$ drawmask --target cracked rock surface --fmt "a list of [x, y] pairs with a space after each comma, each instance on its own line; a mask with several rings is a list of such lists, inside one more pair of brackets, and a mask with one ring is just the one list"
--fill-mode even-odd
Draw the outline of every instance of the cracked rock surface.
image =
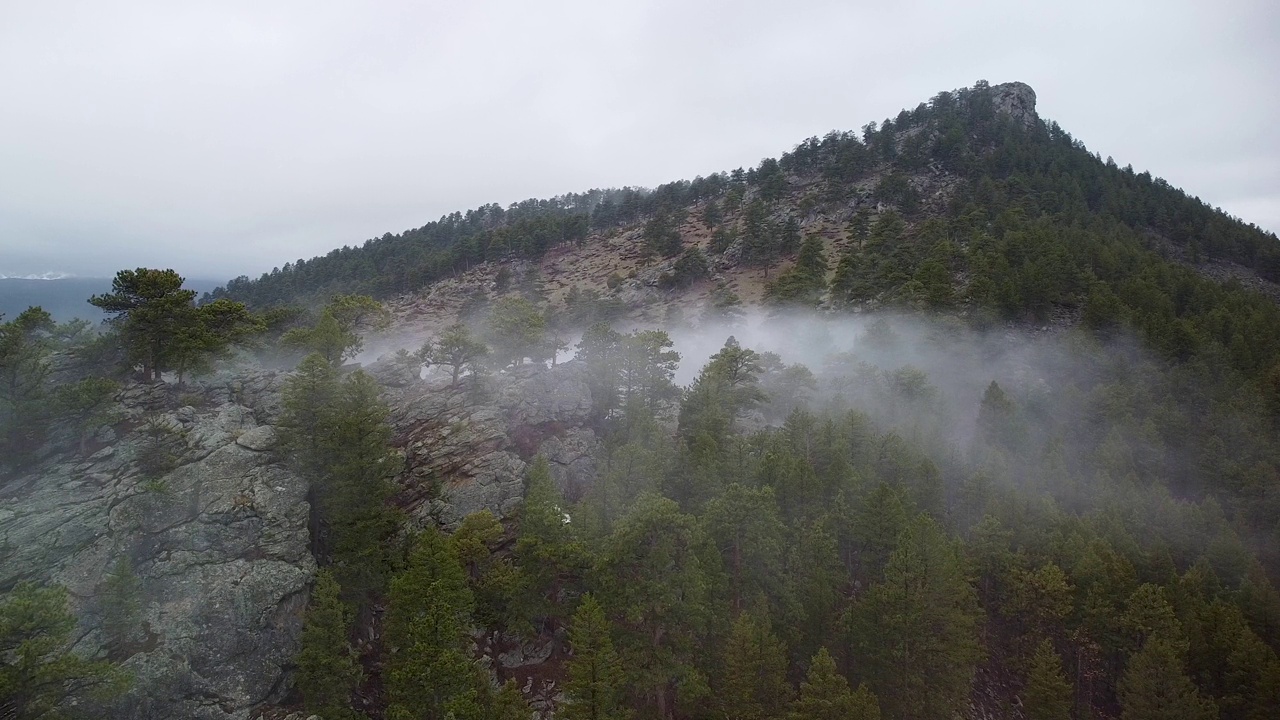
[[[239, 379], [179, 390], [165, 385], [132, 385], [117, 396], [119, 422], [96, 433], [98, 444], [80, 453], [51, 454], [35, 469], [0, 486], [0, 588], [25, 580], [60, 583], [67, 588], [80, 621], [76, 651], [119, 661], [135, 678], [128, 694], [94, 716], [124, 720], [170, 718], [241, 720], [261, 703], [279, 701], [287, 688], [315, 563], [309, 551], [307, 487], [303, 480], [276, 463], [270, 452], [281, 377], [270, 373], [250, 374]], [[108, 580], [124, 560], [136, 578], [132, 611], [122, 635], [104, 631]], [[143, 470], [149, 431], [163, 437], [165, 459], [159, 469]]]

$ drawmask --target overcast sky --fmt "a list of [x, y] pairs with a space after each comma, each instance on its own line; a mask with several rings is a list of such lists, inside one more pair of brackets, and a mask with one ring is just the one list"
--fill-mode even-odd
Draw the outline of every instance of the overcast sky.
[[104, 276], [126, 266], [171, 266], [190, 277], [231, 278], [422, 224], [454, 210], [608, 186], [655, 184], [753, 164], [831, 129], [853, 129], [977, 80], [1027, 82], [1037, 91], [1040, 116], [1057, 121], [1094, 151], [1154, 174], [1265, 229], [1280, 230], [1280, 3], [1269, 0], [1226, 2], [869, 2], [323, 2], [24, 2], [0, 0], [0, 275], [57, 271]]

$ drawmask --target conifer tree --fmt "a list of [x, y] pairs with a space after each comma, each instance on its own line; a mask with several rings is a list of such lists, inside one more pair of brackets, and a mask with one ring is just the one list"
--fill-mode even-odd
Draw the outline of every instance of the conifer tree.
[[982, 652], [977, 639], [978, 606], [974, 589], [969, 583], [955, 547], [932, 519], [922, 514], [906, 528], [886, 567], [883, 582], [872, 587], [854, 609], [854, 624], [858, 638], [858, 656], [864, 663], [866, 677], [889, 718], [942, 717], [964, 703]]
[[618, 647], [628, 674], [628, 684], [651, 711], [661, 718], [671, 718], [680, 700], [679, 692], [698, 683], [697, 642], [707, 624], [707, 573], [702, 560], [702, 541], [693, 518], [680, 512], [678, 505], [669, 499], [648, 495], [639, 498], [629, 514], [622, 519], [604, 547], [597, 574], [601, 602], [610, 616], [627, 618], [618, 637]]
[[1122, 709], [1121, 720], [1218, 720], [1218, 709], [1212, 701], [1201, 696], [1185, 672], [1178, 648], [1167, 640], [1157, 636], [1152, 638], [1136, 653], [1131, 657], [1119, 684], [1117, 695]]
[[708, 503], [702, 517], [702, 524], [708, 539], [719, 549], [728, 578], [731, 608], [737, 613], [761, 600], [776, 599], [780, 593], [784, 529], [771, 488], [750, 489], [733, 482], [726, 488], [723, 494]]
[[847, 680], [837, 672], [835, 661], [824, 646], [813, 657], [805, 678], [800, 687], [800, 696], [792, 707], [788, 720], [880, 720], [879, 705], [874, 695], [863, 684], [855, 691], [851, 690]]
[[566, 520], [566, 509], [552, 478], [546, 458], [539, 454], [529, 468], [525, 499], [520, 510], [519, 528], [514, 555], [525, 581], [524, 601], [528, 603], [526, 615], [534, 620], [552, 616], [561, 605], [559, 594], [567, 583], [580, 576], [587, 564], [585, 550], [573, 524]]
[[1050, 641], [1045, 638], [1038, 646], [1031, 659], [1026, 684], [1022, 698], [1023, 713], [1026, 720], [1071, 720], [1072, 688], [1063, 673], [1061, 660]]
[[387, 601], [385, 637], [388, 648], [384, 678], [387, 694], [387, 717], [393, 720], [464, 720], [479, 720], [478, 670], [469, 657], [469, 630], [473, 599], [454, 549], [436, 528], [428, 528], [419, 534], [406, 569], [391, 580]]
[[734, 720], [764, 720], [783, 717], [790, 704], [793, 693], [786, 676], [788, 665], [786, 647], [771, 631], [766, 620], [744, 612], [733, 624], [724, 652], [724, 674], [715, 702], [719, 712]]
[[159, 380], [161, 371], [166, 369], [166, 352], [183, 329], [196, 323], [194, 300], [197, 291], [181, 289], [185, 280], [175, 270], [138, 269], [119, 271], [113, 280], [112, 293], [95, 296], [89, 299], [89, 303], [114, 316], [111, 321], [119, 328], [124, 337], [130, 360], [141, 363], [146, 380]]
[[390, 540], [398, 528], [399, 514], [389, 502], [395, 490], [389, 480], [399, 468], [399, 456], [390, 450], [391, 429], [387, 421], [389, 410], [380, 397], [380, 388], [372, 378], [361, 370], [344, 378], [334, 403], [330, 434], [333, 450], [328, 453], [332, 464], [322, 486], [321, 508], [332, 530], [332, 557], [335, 575], [346, 597], [360, 602], [383, 589], [392, 571], [392, 549]]
[[533, 715], [533, 711], [529, 704], [524, 698], [515, 680], [510, 678], [491, 696], [489, 712], [485, 716], [485, 720], [529, 720]]
[[455, 323], [436, 335], [419, 350], [419, 356], [428, 364], [449, 366], [451, 374], [451, 386], [456, 386], [462, 373], [468, 369], [472, 369], [488, 355], [489, 349], [484, 343], [473, 337], [467, 327], [460, 323]]
[[337, 372], [322, 354], [314, 353], [304, 358], [294, 375], [285, 384], [282, 394], [282, 412], [277, 428], [279, 448], [313, 485], [312, 492], [314, 496], [317, 483], [331, 465], [331, 454], [335, 451], [330, 436], [338, 388]]
[[92, 697], [99, 702], [115, 695], [127, 687], [128, 678], [107, 662], [89, 660], [71, 651], [70, 642], [76, 619], [69, 609], [67, 591], [60, 586], [40, 587], [30, 583], [22, 583], [0, 596], [0, 702], [6, 720], [34, 720], [45, 718], [63, 701], [80, 696]]
[[488, 320], [487, 336], [493, 355], [501, 364], [521, 365], [525, 358], [538, 356], [543, 346], [546, 327], [544, 315], [539, 312], [534, 304], [523, 298], [515, 297], [505, 297], [493, 304]]
[[321, 569], [317, 574], [305, 620], [301, 641], [301, 649], [296, 661], [298, 666], [297, 684], [307, 711], [331, 720], [353, 720], [358, 716], [350, 707], [351, 695], [360, 682], [362, 672], [348, 640], [350, 618], [348, 609], [339, 596], [340, 588], [330, 572]]
[[568, 678], [565, 688], [567, 701], [560, 713], [567, 720], [626, 720], [631, 714], [625, 705], [625, 676], [619, 655], [615, 650], [610, 635], [611, 628], [602, 608], [592, 594], [583, 597], [574, 615], [570, 629], [570, 642], [572, 656], [568, 663]]
[[113, 565], [103, 582], [100, 597], [100, 605], [102, 613], [102, 628], [111, 648], [117, 651], [127, 644], [139, 624], [139, 614], [141, 610], [141, 589], [139, 580], [133, 568], [130, 558], [126, 555], [119, 558]]

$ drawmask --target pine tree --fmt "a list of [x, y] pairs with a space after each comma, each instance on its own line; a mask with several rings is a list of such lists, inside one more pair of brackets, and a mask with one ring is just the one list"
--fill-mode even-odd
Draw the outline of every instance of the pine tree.
[[391, 429], [387, 421], [389, 410], [380, 397], [380, 388], [370, 376], [360, 370], [345, 377], [335, 398], [328, 434], [333, 447], [327, 454], [331, 463], [328, 474], [322, 483], [319, 505], [332, 530], [332, 558], [334, 571], [346, 597], [360, 603], [383, 589], [392, 571], [392, 537], [398, 531], [399, 513], [389, 502], [395, 490], [389, 480], [399, 468], [399, 456], [390, 450]]
[[566, 720], [626, 720], [631, 714], [625, 705], [625, 677], [620, 657], [615, 650], [610, 635], [611, 628], [602, 608], [593, 596], [589, 594], [583, 597], [573, 618], [570, 630], [570, 642], [572, 656], [568, 663], [568, 679], [565, 686], [566, 702], [560, 713]]
[[702, 541], [693, 518], [680, 512], [678, 506], [669, 499], [648, 495], [639, 498], [629, 514], [621, 520], [606, 544], [596, 573], [601, 602], [610, 616], [628, 618], [618, 636], [618, 647], [628, 674], [628, 683], [658, 717], [670, 718], [681, 699], [677, 692], [697, 684], [697, 641], [707, 624], [707, 574], [702, 561]]
[[726, 488], [722, 495], [709, 502], [702, 516], [702, 525], [707, 536], [720, 552], [728, 578], [731, 606], [734, 612], [740, 612], [746, 607], [755, 605], [757, 601], [775, 599], [780, 595], [784, 527], [779, 516], [772, 488], [750, 489], [733, 482]]
[[30, 583], [22, 583], [0, 597], [0, 702], [0, 709], [7, 720], [35, 720], [47, 717], [63, 701], [86, 694], [98, 702], [116, 695], [127, 687], [127, 679], [109, 663], [85, 659], [70, 649], [71, 635], [77, 620], [69, 610], [67, 591], [60, 586], [40, 587]]
[[536, 457], [529, 470], [525, 499], [520, 509], [519, 528], [514, 555], [526, 582], [523, 598], [527, 604], [526, 615], [532, 619], [540, 619], [556, 615], [556, 609], [562, 607], [559, 596], [565, 585], [581, 575], [587, 564], [585, 550], [573, 524], [567, 521], [564, 504], [551, 476], [547, 460], [541, 455]]
[[114, 316], [111, 322], [121, 330], [130, 360], [141, 363], [146, 380], [159, 380], [161, 372], [167, 368], [167, 352], [184, 328], [197, 323], [194, 301], [197, 291], [181, 289], [185, 279], [172, 269], [164, 270], [139, 268], [119, 271], [113, 280], [112, 293], [95, 296], [89, 299], [89, 303]]
[[1152, 637], [1130, 660], [1119, 685], [1117, 695], [1122, 709], [1121, 720], [1216, 720], [1218, 716], [1217, 708], [1212, 701], [1201, 696], [1184, 670], [1178, 649], [1171, 642], [1159, 637]]
[[982, 652], [977, 639], [979, 609], [974, 588], [970, 585], [955, 547], [933, 520], [922, 514], [906, 528], [886, 567], [883, 582], [872, 587], [854, 609], [853, 617], [858, 649], [867, 678], [889, 718], [944, 717], [965, 701]]
[[742, 613], [734, 623], [725, 647], [724, 658], [724, 675], [715, 701], [719, 712], [733, 720], [761, 720], [783, 717], [790, 704], [793, 693], [786, 676], [788, 665], [786, 647], [771, 631], [766, 620], [756, 617], [749, 613]]
[[837, 672], [835, 661], [824, 646], [813, 657], [805, 678], [800, 687], [800, 696], [793, 706], [789, 716], [790, 720], [880, 720], [879, 705], [874, 695], [862, 684], [856, 692], [851, 690], [847, 680]]
[[529, 720], [534, 714], [529, 704], [524, 698], [519, 687], [514, 679], [509, 679], [491, 696], [489, 712], [485, 716], [485, 720]]
[[331, 453], [335, 451], [329, 438], [338, 391], [337, 372], [321, 354], [312, 354], [304, 358], [294, 375], [285, 384], [282, 394], [283, 409], [277, 428], [280, 449], [313, 485], [312, 491], [315, 495], [315, 486], [331, 465]]
[[475, 368], [489, 353], [489, 349], [484, 343], [473, 337], [467, 327], [460, 323], [455, 323], [436, 335], [419, 350], [419, 356], [426, 362], [433, 365], [442, 365], [450, 367], [451, 375], [451, 386], [456, 386], [461, 375], [464, 371]]
[[100, 603], [102, 614], [102, 628], [112, 650], [119, 650], [127, 644], [139, 624], [139, 614], [141, 610], [141, 589], [139, 580], [128, 556], [122, 556], [114, 565], [103, 582]]
[[406, 569], [391, 581], [388, 595], [385, 634], [387, 657], [384, 676], [387, 694], [387, 717], [391, 720], [445, 720], [452, 715], [455, 720], [479, 719], [478, 670], [469, 657], [470, 640], [468, 635], [473, 601], [463, 570], [452, 547], [438, 530], [430, 528], [419, 534]]
[[1071, 720], [1072, 688], [1063, 673], [1061, 660], [1050, 641], [1046, 639], [1041, 642], [1032, 657], [1022, 698], [1023, 713], [1026, 720]]
[[487, 325], [487, 336], [493, 355], [501, 364], [521, 365], [525, 358], [538, 356], [543, 346], [546, 328], [545, 318], [535, 305], [524, 298], [514, 297], [505, 297], [495, 303], [490, 312]]
[[361, 679], [361, 670], [355, 655], [347, 640], [350, 619], [348, 607], [339, 598], [339, 586], [329, 571], [322, 570], [317, 574], [305, 620], [301, 641], [301, 649], [296, 661], [298, 667], [297, 684], [307, 711], [331, 720], [352, 720], [358, 716], [350, 707], [351, 696]]

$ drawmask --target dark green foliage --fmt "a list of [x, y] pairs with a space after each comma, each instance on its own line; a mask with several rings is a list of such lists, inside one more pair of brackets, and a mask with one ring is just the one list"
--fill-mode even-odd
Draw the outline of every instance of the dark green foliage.
[[484, 716], [488, 720], [529, 720], [533, 715], [533, 710], [525, 700], [515, 680], [511, 679], [504, 683], [490, 699], [488, 711]]
[[393, 491], [389, 480], [399, 467], [399, 457], [388, 448], [392, 432], [386, 421], [388, 410], [380, 398], [377, 383], [360, 370], [339, 381], [333, 365], [318, 353], [307, 357], [285, 387], [279, 433], [281, 451], [312, 484], [313, 544], [322, 560], [329, 562], [346, 598], [361, 603], [383, 588], [391, 572], [394, 553], [390, 540], [397, 528], [399, 514], [388, 504]]
[[675, 263], [670, 273], [664, 274], [660, 281], [665, 288], [672, 289], [683, 289], [708, 276], [710, 271], [708, 261], [701, 249], [695, 246], [685, 251]]
[[140, 582], [128, 557], [121, 557], [112, 566], [100, 588], [99, 605], [102, 618], [102, 629], [107, 641], [107, 646], [112, 653], [127, 657], [125, 649], [140, 626], [140, 614], [142, 607]]
[[708, 502], [702, 516], [703, 527], [709, 541], [719, 550], [728, 579], [730, 605], [735, 613], [780, 597], [784, 526], [779, 518], [772, 488], [750, 489], [734, 483], [726, 487], [722, 495]]
[[422, 532], [418, 537], [405, 570], [392, 579], [387, 596], [386, 635], [389, 647], [384, 675], [387, 697], [387, 717], [397, 720], [443, 720], [451, 716], [457, 720], [480, 720], [478, 669], [468, 656], [470, 615], [473, 607], [473, 599], [455, 551], [440, 532], [432, 528]]
[[846, 679], [837, 672], [835, 662], [824, 646], [813, 657], [804, 681], [800, 684], [800, 695], [789, 716], [789, 720], [880, 720], [879, 705], [875, 697], [864, 685], [860, 685], [856, 692], [851, 690]]
[[460, 323], [455, 323], [436, 335], [419, 349], [419, 357], [427, 364], [449, 366], [451, 374], [451, 385], [456, 386], [463, 372], [469, 370], [474, 371], [489, 353], [489, 348], [482, 342], [472, 336], [468, 328]]
[[61, 702], [74, 698], [101, 702], [125, 689], [127, 679], [109, 663], [86, 659], [70, 650], [71, 635], [76, 623], [68, 607], [67, 592], [61, 587], [39, 587], [29, 583], [22, 583], [0, 597], [0, 705], [7, 719], [32, 720], [49, 717]]
[[630, 687], [640, 706], [665, 718], [681, 703], [701, 697], [706, 683], [696, 665], [700, 637], [707, 621], [707, 571], [702, 558], [700, 534], [693, 518], [680, 512], [677, 505], [669, 500], [651, 495], [641, 498], [608, 539], [602, 551], [596, 571], [601, 602], [608, 615], [622, 620], [616, 632]]
[[336, 367], [346, 360], [358, 354], [363, 346], [361, 331], [385, 328], [389, 320], [389, 313], [381, 304], [369, 297], [360, 295], [340, 295], [333, 298], [321, 311], [319, 318], [310, 327], [297, 327], [283, 334], [280, 341], [286, 346], [293, 347], [308, 353], [317, 353]]
[[621, 659], [615, 650], [610, 636], [611, 626], [602, 608], [591, 594], [583, 597], [573, 617], [570, 629], [570, 644], [573, 654], [568, 664], [568, 678], [565, 685], [566, 702], [560, 714], [567, 720], [625, 720], [632, 715], [625, 702], [625, 675]]
[[1061, 660], [1050, 641], [1042, 640], [1031, 659], [1026, 684], [1022, 696], [1024, 717], [1028, 720], [1070, 720], [1072, 704], [1072, 687], [1063, 674]]
[[584, 572], [587, 561], [586, 551], [577, 535], [576, 528], [566, 517], [566, 507], [552, 479], [548, 463], [544, 457], [538, 455], [529, 469], [525, 497], [519, 513], [519, 531], [515, 548], [515, 557], [521, 569], [525, 582], [521, 597], [525, 605], [525, 616], [537, 622], [559, 615], [558, 610], [564, 607], [561, 592]]
[[643, 234], [647, 252], [665, 257], [672, 257], [680, 252], [681, 244], [681, 238], [674, 219], [665, 212], [661, 212], [653, 218], [645, 225]]
[[932, 520], [922, 516], [908, 525], [886, 567], [884, 581], [873, 586], [855, 608], [854, 620], [865, 677], [889, 718], [942, 717], [965, 701], [982, 651], [976, 636], [979, 613], [978, 601], [955, 548]]
[[137, 447], [136, 462], [143, 477], [149, 480], [157, 480], [175, 468], [178, 464], [186, 447], [186, 435], [184, 429], [168, 418], [153, 416], [147, 419], [141, 430], [142, 438]]
[[185, 327], [194, 323], [194, 302], [197, 292], [181, 289], [185, 280], [174, 271], [139, 268], [135, 270], [121, 270], [113, 280], [112, 293], [93, 297], [88, 301], [112, 316], [123, 334], [131, 361], [142, 363], [144, 377], [149, 380], [158, 378], [167, 365], [165, 353], [167, 347], [173, 344]]
[[499, 553], [499, 549], [506, 539], [504, 527], [490, 511], [486, 510], [467, 516], [450, 539], [467, 575], [468, 584], [475, 600], [475, 619], [484, 627], [510, 629], [519, 628], [529, 624], [520, 601], [525, 581], [520, 569], [512, 562], [511, 558]]
[[524, 298], [505, 297], [495, 303], [491, 309], [487, 324], [487, 339], [495, 359], [502, 365], [519, 365], [528, 357], [538, 359], [543, 356], [543, 344], [546, 328], [546, 319], [533, 304]]
[[1122, 709], [1121, 720], [1217, 720], [1219, 711], [1212, 701], [1201, 696], [1194, 685], [1184, 672], [1179, 654], [1171, 643], [1155, 638], [1131, 657], [1119, 685], [1118, 698]]
[[92, 297], [89, 302], [112, 316], [111, 322], [119, 332], [130, 363], [142, 366], [144, 380], [158, 380], [165, 370], [176, 370], [180, 383], [185, 373], [205, 368], [210, 357], [264, 329], [263, 323], [248, 312], [244, 304], [226, 299], [199, 306], [195, 306], [196, 291], [182, 289], [184, 279], [173, 270], [140, 269], [119, 271], [113, 281], [111, 293]]
[[621, 411], [633, 421], [639, 415], [663, 416], [680, 393], [672, 380], [681, 355], [670, 349], [674, 344], [666, 332], [654, 330], [637, 331], [624, 335], [615, 332], [605, 324], [597, 323], [584, 331], [576, 357], [586, 363], [595, 419], [602, 423]]
[[725, 645], [724, 669], [715, 700], [716, 709], [726, 717], [746, 720], [763, 720], [783, 717], [791, 702], [793, 690], [786, 677], [788, 662], [785, 645], [771, 632], [767, 621], [744, 612], [734, 623]]
[[296, 661], [298, 667], [297, 684], [307, 711], [336, 720], [351, 720], [359, 716], [350, 707], [351, 697], [363, 674], [347, 639], [350, 625], [350, 610], [339, 597], [340, 588], [330, 572], [322, 569], [317, 575], [306, 616], [301, 641], [301, 649]]
[[114, 420], [111, 410], [113, 400], [120, 388], [119, 383], [106, 378], [90, 377], [77, 382], [60, 386], [55, 391], [54, 403], [59, 416], [67, 420], [79, 436], [79, 447], [81, 454], [85, 454], [87, 442], [91, 434], [101, 426]]
[[4, 465], [20, 466], [44, 440], [48, 422], [48, 414], [44, 402], [48, 394], [49, 358], [53, 345], [54, 322], [47, 312], [38, 307], [30, 307], [11, 321], [0, 324], [0, 433], [0, 449]]
[[828, 269], [821, 238], [810, 234], [805, 240], [801, 248], [796, 264], [770, 284], [766, 290], [766, 298], [774, 303], [813, 306], [818, 303], [827, 286], [826, 276]]

